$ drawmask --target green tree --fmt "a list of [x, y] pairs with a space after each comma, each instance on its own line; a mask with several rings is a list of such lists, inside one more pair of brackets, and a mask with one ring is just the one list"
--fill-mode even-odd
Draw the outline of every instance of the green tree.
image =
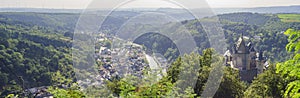
[[288, 29], [284, 34], [288, 35], [289, 36], [288, 39], [289, 43], [287, 44], [286, 49], [290, 52], [294, 51], [294, 57], [291, 59], [281, 63], [278, 63], [276, 67], [277, 67], [276, 73], [279, 73], [283, 78], [286, 84], [285, 87], [284, 93], [284, 97], [290, 97], [299, 98], [300, 96], [300, 52], [299, 54], [300, 48], [300, 30], [298, 30]]
[[284, 90], [284, 86], [283, 88], [284, 82], [282, 78], [279, 74], [276, 73], [276, 66], [273, 64], [271, 64], [268, 68], [267, 70], [266, 70], [262, 73], [257, 76], [257, 78], [255, 78], [251, 84], [247, 89], [244, 94], [244, 97], [249, 98], [264, 98], [268, 97], [279, 98], [281, 97], [281, 90]]
[[246, 84], [242, 81], [241, 81], [239, 77], [239, 73], [238, 70], [233, 69], [229, 67], [225, 67], [224, 69], [224, 73], [222, 78], [221, 83], [217, 91], [214, 96], [214, 98], [219, 98], [223, 97], [230, 98], [238, 98], [242, 97], [244, 92], [246, 89]]
[[[77, 83], [72, 83], [72, 80], [69, 78], [64, 77], [66, 76], [62, 76], [60, 71], [58, 71], [51, 76], [53, 76], [52, 78], [53, 86], [51, 86], [48, 90], [50, 93], [54, 95], [54, 97], [59, 98], [80, 98], [85, 97], [85, 96], [82, 91], [79, 90], [79, 85], [78, 87]], [[62, 86], [67, 86], [67, 88], [59, 88]]]
[[47, 90], [56, 98], [82, 98], [86, 96], [82, 93], [84, 92], [79, 91], [76, 87], [76, 89], [70, 89], [72, 88], [66, 89], [64, 89], [56, 87], [51, 87]]
[[113, 48], [112, 47], [112, 42], [109, 40], [105, 40], [104, 42], [104, 46], [108, 48], [109, 49]]
[[[183, 55], [185, 56], [179, 58], [174, 62], [172, 64], [169, 70], [168, 71], [168, 79], [173, 83], [178, 85], [179, 84], [187, 84], [192, 83], [186, 79], [180, 80], [177, 79], [184, 77], [188, 74], [192, 74], [193, 78], [189, 80], [191, 80], [196, 77], [196, 83], [191, 93], [180, 92], [176, 92], [182, 94], [187, 94], [199, 96], [202, 94], [207, 82], [210, 75], [217, 76], [224, 74], [223, 77], [219, 77], [222, 79], [214, 79], [212, 82], [217, 83], [217, 81], [221, 81], [221, 83], [217, 91], [214, 96], [209, 96], [212, 97], [225, 97], [227, 98], [242, 97], [246, 87], [245, 83], [242, 82], [239, 78], [239, 76], [238, 71], [228, 67], [223, 66], [222, 60], [223, 58], [222, 56], [215, 54], [213, 49], [207, 49], [203, 51], [202, 55], [197, 54], [193, 53], [189, 55]], [[190, 91], [191, 86], [184, 86], [187, 88], [183, 88], [181, 87], [176, 89], [182, 89], [178, 91]], [[212, 74], [210, 73], [213, 71], [219, 71], [224, 69], [224, 73], [219, 72]], [[213, 87], [208, 87], [208, 90], [212, 90]], [[220, 84], [213, 84], [215, 85], [219, 85]]]
[[286, 45], [286, 49], [288, 52], [292, 52], [294, 53], [293, 58], [281, 63], [277, 63], [276, 66], [272, 64], [268, 67], [268, 69], [258, 76], [249, 87], [244, 94], [245, 97], [261, 97], [259, 98], [268, 97], [273, 97], [277, 98], [284, 97], [288, 98], [292, 97], [295, 98], [299, 98], [300, 96], [300, 54], [299, 56], [300, 44], [299, 40], [300, 38], [300, 31], [295, 30], [291, 29], [288, 29], [284, 34], [288, 36], [288, 41], [290, 42]]

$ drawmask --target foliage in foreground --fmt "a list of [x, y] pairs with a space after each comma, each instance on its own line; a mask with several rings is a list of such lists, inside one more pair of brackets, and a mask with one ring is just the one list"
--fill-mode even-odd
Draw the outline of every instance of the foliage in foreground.
[[286, 49], [290, 52], [294, 51], [294, 55], [295, 54], [293, 58], [282, 63], [278, 63], [276, 67], [277, 67], [276, 73], [280, 74], [283, 78], [286, 84], [284, 87], [285, 89], [283, 92], [284, 97], [290, 97], [299, 98], [300, 96], [300, 52], [299, 54], [300, 48], [300, 31], [298, 30], [289, 29], [284, 33], [289, 36], [288, 41], [289, 39], [289, 42], [286, 47]]
[[289, 98], [299, 98], [300, 96], [300, 56], [299, 52], [300, 48], [300, 40], [299, 42], [300, 35], [300, 31], [298, 31], [291, 29], [289, 29], [284, 33], [289, 36], [288, 38], [289, 42], [286, 47], [286, 49], [290, 52], [294, 51], [294, 57], [284, 62], [276, 64], [276, 66], [272, 64], [271, 65], [268, 69], [257, 77], [246, 91], [245, 93], [245, 97], [252, 97], [250, 98], [257, 97], [267, 97], [282, 98], [280, 97]]
[[[246, 84], [239, 80], [238, 71], [222, 65], [222, 57], [214, 54], [212, 49], [205, 49], [201, 55], [194, 53], [180, 57], [176, 61], [172, 63], [170, 68], [169, 68], [167, 73], [168, 75], [164, 77], [156, 83], [141, 83], [140, 85], [136, 85], [140, 82], [147, 81], [151, 81], [149, 80], [134, 81], [134, 77], [128, 78], [124, 78], [120, 80], [115, 80], [111, 82], [108, 81], [108, 87], [116, 96], [123, 97], [182, 97], [187, 98], [200, 97], [203, 92], [205, 88], [209, 90], [213, 88], [206, 85], [207, 80], [208, 81], [209, 76], [213, 70], [218, 72], [217, 68], [224, 71], [224, 76], [219, 79], [216, 79], [216, 81], [220, 81], [220, 84], [216, 84], [217, 86], [220, 85], [220, 87], [216, 89], [216, 93], [214, 97], [225, 97], [230, 98], [239, 97], [243, 96], [243, 93], [246, 88]], [[223, 73], [216, 73], [214, 76], [222, 75]], [[192, 81], [196, 81], [195, 85], [191, 85]], [[207, 96], [212, 98], [214, 94]], [[185, 77], [192, 75], [192, 77]]]

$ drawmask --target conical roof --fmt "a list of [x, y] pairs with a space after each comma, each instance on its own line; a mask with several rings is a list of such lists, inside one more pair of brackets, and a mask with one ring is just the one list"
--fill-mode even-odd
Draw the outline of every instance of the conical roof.
[[240, 46], [241, 48], [241, 45], [245, 45], [244, 39], [241, 37], [240, 37], [237, 42], [237, 48], [238, 50]]

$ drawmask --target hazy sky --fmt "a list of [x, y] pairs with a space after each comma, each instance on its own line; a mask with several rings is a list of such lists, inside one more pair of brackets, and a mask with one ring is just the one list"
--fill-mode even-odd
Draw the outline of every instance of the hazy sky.
[[[75, 9], [79, 9], [86, 8], [92, 0], [0, 0], [0, 6], [1, 8], [12, 7], [16, 7], [35, 8], [58, 8]], [[237, 7], [241, 8], [242, 7], [258, 7], [277, 6], [283, 6], [296, 5], [300, 5], [300, 0], [206, 0], [211, 8], [221, 8], [225, 7], [228, 8], [233, 7]], [[135, 2], [130, 3], [132, 4], [125, 5], [125, 9], [127, 7], [142, 7], [146, 8], [151, 7], [176, 7], [174, 8], [178, 7], [174, 5], [167, 2], [162, 1], [158, 0], [139, 0]]]

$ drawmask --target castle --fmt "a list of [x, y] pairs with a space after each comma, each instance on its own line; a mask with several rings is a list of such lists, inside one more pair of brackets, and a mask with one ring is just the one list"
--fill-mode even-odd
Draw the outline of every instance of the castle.
[[245, 42], [243, 38], [244, 37], [240, 37], [237, 42], [232, 48], [232, 49], [227, 50], [224, 55], [225, 57], [226, 66], [230, 66], [235, 69], [239, 70], [239, 76], [242, 78], [240, 79], [249, 83], [260, 73], [263, 72], [265, 63], [266, 63], [266, 58], [264, 57], [262, 52], [257, 52], [251, 42], [250, 41], [247, 45]]

